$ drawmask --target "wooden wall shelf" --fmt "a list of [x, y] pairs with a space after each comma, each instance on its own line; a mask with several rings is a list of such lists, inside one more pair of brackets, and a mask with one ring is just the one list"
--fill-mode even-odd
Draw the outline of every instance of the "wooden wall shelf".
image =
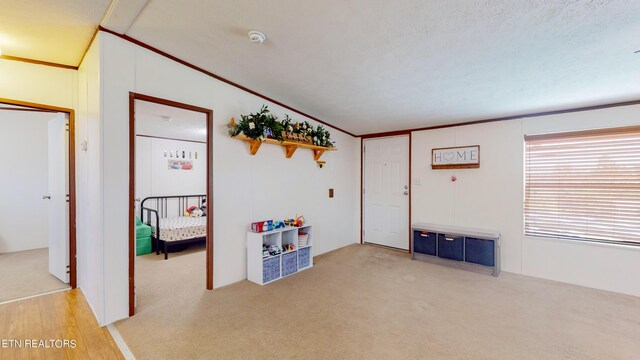
[[289, 141], [285, 140], [281, 142], [274, 139], [266, 139], [262, 141], [255, 140], [242, 135], [237, 135], [232, 138], [247, 142], [250, 146], [249, 150], [251, 155], [255, 155], [263, 143], [278, 145], [282, 146], [285, 150], [285, 156], [290, 159], [298, 148], [303, 148], [312, 150], [314, 155], [314, 160], [318, 161], [325, 151], [333, 151], [337, 150], [336, 148], [324, 147], [311, 144]]

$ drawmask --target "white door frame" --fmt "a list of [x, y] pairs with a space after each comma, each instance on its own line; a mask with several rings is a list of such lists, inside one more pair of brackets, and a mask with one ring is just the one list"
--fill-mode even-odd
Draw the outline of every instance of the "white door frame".
[[[412, 131], [400, 131], [385, 135], [381, 135], [365, 136], [361, 138], [361, 150], [360, 193], [360, 243], [365, 244], [364, 238], [365, 226], [365, 215], [364, 217], [365, 201], [364, 192], [365, 174], [364, 170], [365, 166], [365, 141], [370, 140], [384, 138], [390, 138], [404, 136], [408, 136], [408, 175], [407, 179], [408, 191], [408, 221], [407, 225], [408, 229], [408, 252], [412, 253], [411, 239], [412, 203]], [[405, 250], [401, 249], [389, 247], [391, 249], [395, 249], [401, 251]], [[370, 243], [365, 243], [376, 246], [384, 246]]]

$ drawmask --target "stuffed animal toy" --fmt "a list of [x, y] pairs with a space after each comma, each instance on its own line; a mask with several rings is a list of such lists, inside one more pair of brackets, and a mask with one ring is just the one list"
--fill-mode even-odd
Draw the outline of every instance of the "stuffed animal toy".
[[206, 216], [207, 215], [206, 211], [207, 209], [207, 205], [206, 198], [202, 200], [202, 203], [200, 209], [202, 212], [202, 216]]
[[185, 216], [198, 217], [199, 217], [203, 216], [203, 212], [199, 207], [195, 206], [190, 206], [185, 213]]

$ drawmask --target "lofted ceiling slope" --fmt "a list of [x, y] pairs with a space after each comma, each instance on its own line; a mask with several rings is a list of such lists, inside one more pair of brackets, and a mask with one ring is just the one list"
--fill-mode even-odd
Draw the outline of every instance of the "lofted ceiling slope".
[[[638, 99], [640, 95], [640, 54], [633, 53], [640, 48], [640, 0], [582, 1], [443, 0], [439, 1], [406, 0], [392, 1], [367, 0], [341, 1], [282, 0], [275, 2], [232, 0], [207, 2], [185, 0], [179, 2], [149, 1], [126, 34], [249, 88], [357, 134], [403, 129]], [[250, 28], [266, 32], [267, 40], [261, 47], [250, 43], [246, 34]]]
[[[0, 45], [7, 54], [76, 65], [96, 25], [124, 34], [350, 132], [361, 134], [464, 122], [475, 120], [640, 99], [640, 54], [635, 53], [640, 47], [640, 0], [546, 0], [528, 1], [498, 0], [350, 0], [281, 0], [274, 2], [239, 0], [200, 1], [124, 0], [104, 0], [68, 1], [5, 0], [7, 11], [0, 12]], [[266, 33], [267, 41], [259, 47], [248, 41], [248, 29], [257, 29]], [[6, 39], [20, 39], [23, 33], [30, 35], [10, 46]]]

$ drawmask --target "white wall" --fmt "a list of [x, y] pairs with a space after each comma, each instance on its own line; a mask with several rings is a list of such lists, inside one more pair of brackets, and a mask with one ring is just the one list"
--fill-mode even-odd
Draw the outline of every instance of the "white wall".
[[77, 71], [73, 70], [53, 67], [3, 59], [0, 59], [0, 98], [6, 98], [68, 108], [76, 108], [77, 88]]
[[[206, 194], [206, 166], [207, 162], [206, 149], [206, 144], [196, 142], [162, 139], [136, 136], [136, 198], [143, 199], [150, 196], [162, 196]], [[193, 169], [188, 171], [169, 169], [168, 161], [176, 158], [170, 158], [171, 151], [186, 151], [186, 160], [192, 161]], [[166, 158], [164, 155], [164, 149], [169, 152]], [[197, 151], [198, 159], [194, 158]], [[189, 160], [189, 153], [193, 156]], [[203, 119], [203, 124], [207, 123]]]
[[[48, 247], [48, 202], [42, 199], [43, 195], [48, 193], [48, 121], [54, 117], [63, 115], [54, 113], [31, 112], [21, 111], [8, 111], [2, 110], [0, 114], [0, 151], [3, 159], [0, 172], [0, 229], [0, 253], [20, 251]], [[24, 142], [28, 138], [28, 145]]]
[[[246, 231], [249, 223], [258, 220], [289, 217], [302, 214], [314, 225], [316, 243], [315, 252], [319, 254], [353, 243], [359, 221], [356, 196], [359, 192], [358, 169], [358, 140], [337, 130], [331, 130], [339, 150], [323, 155], [328, 165], [323, 169], [318, 168], [310, 151], [301, 149], [290, 159], [286, 159], [282, 147], [264, 144], [256, 156], [249, 156], [247, 145], [228, 136], [226, 125], [230, 118], [258, 110], [265, 103], [280, 118], [286, 112], [298, 121], [309, 120], [240, 90], [106, 33], [101, 33], [102, 59], [102, 96], [104, 156], [104, 201], [104, 221], [105, 311], [100, 323], [106, 324], [127, 316], [128, 304], [127, 270], [128, 250], [127, 228], [128, 220], [128, 148], [124, 140], [128, 133], [129, 91], [213, 109], [214, 113], [213, 140], [213, 169], [215, 236], [214, 287], [220, 287], [246, 278]], [[335, 198], [328, 199], [328, 188], [335, 188]]]
[[[640, 248], [554, 239], [532, 238], [524, 236], [523, 222], [524, 154], [524, 135], [542, 133], [635, 125], [640, 124], [640, 106], [622, 107], [457, 127], [412, 133], [412, 175], [413, 179], [412, 206], [412, 222], [427, 222], [494, 229], [502, 233], [502, 266], [505, 271], [640, 296], [640, 281], [634, 281], [630, 274], [640, 274]], [[433, 147], [459, 146], [480, 144], [481, 164], [480, 169], [430, 170], [430, 154]], [[450, 181], [452, 174], [457, 176], [457, 182]], [[415, 185], [418, 178], [422, 185]]]
[[[101, 36], [99, 32], [85, 57], [78, 71], [78, 108], [76, 119], [76, 181], [77, 203], [77, 261], [78, 287], [82, 289], [89, 304], [98, 319], [104, 319], [104, 254], [103, 217], [103, 187], [102, 150], [101, 94], [100, 53]], [[86, 152], [81, 148], [86, 142]]]

